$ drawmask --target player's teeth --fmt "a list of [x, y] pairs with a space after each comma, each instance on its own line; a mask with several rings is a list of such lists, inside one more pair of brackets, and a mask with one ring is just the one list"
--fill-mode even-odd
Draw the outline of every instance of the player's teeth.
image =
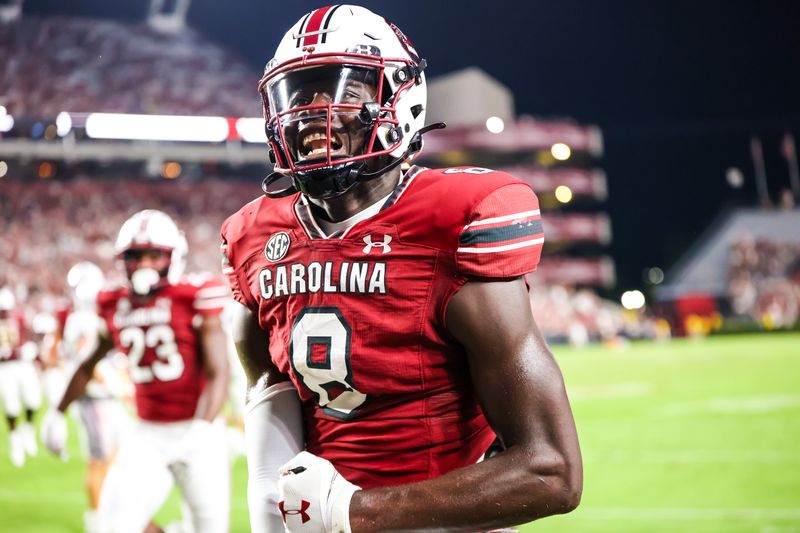
[[318, 140], [323, 140], [327, 141], [327, 136], [323, 133], [314, 133], [304, 137], [303, 142], [304, 146], [308, 146], [311, 143]]
[[312, 156], [315, 155], [325, 155], [327, 152], [327, 148], [323, 147], [324, 148], [319, 148], [315, 149], [308, 153]]

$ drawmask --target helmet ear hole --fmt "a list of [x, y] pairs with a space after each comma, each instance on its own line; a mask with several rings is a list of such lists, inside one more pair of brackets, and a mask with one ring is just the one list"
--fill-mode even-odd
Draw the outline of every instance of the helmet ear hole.
[[421, 114], [423, 110], [423, 106], [420, 104], [418, 104], [411, 107], [410, 110], [414, 119], [415, 119]]

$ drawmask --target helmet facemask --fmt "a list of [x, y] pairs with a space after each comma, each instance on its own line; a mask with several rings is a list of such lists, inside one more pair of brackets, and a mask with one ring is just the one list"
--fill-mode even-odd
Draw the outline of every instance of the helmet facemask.
[[263, 100], [268, 140], [275, 159], [275, 171], [292, 177], [296, 189], [312, 197], [323, 198], [335, 197], [349, 190], [359, 181], [365, 170], [374, 170], [379, 161], [391, 160], [390, 154], [401, 146], [403, 133], [396, 115], [395, 102], [414, 81], [402, 84], [392, 93], [384, 76], [387, 62], [378, 56], [359, 54], [318, 54], [314, 59], [288, 62], [269, 70], [260, 83], [260, 92]]

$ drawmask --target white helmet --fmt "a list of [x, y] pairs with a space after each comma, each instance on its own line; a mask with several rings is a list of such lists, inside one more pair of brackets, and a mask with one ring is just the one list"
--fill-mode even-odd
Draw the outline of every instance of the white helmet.
[[135, 272], [128, 272], [134, 291], [138, 294], [146, 295], [153, 289], [167, 282], [172, 284], [177, 283], [184, 271], [188, 247], [186, 239], [173, 220], [166, 213], [151, 209], [146, 209], [136, 213], [127, 220], [120, 229], [115, 245], [115, 253], [122, 258], [127, 250], [158, 249], [170, 253], [170, 261], [166, 272], [158, 272], [156, 277], [152, 269], [140, 269]]
[[[377, 177], [402, 162], [421, 149], [426, 105], [425, 60], [421, 60], [405, 35], [393, 24], [363, 7], [348, 5], [339, 5], [320, 8], [302, 17], [283, 37], [259, 84], [271, 157], [276, 171], [265, 180], [264, 188], [269, 196], [283, 196], [290, 190], [270, 191], [269, 186], [283, 176], [291, 176], [295, 189], [314, 197], [326, 198], [343, 194], [358, 182]], [[358, 131], [362, 146], [350, 146], [353, 131]], [[389, 163], [374, 164], [367, 173], [368, 162], [380, 157]], [[337, 131], [337, 124], [350, 123], [348, 132]], [[348, 90], [352, 86], [363, 88], [361, 92]], [[304, 126], [313, 121], [318, 123], [312, 127]], [[317, 99], [323, 92], [327, 98]]]
[[0, 311], [13, 311], [16, 305], [16, 299], [13, 290], [9, 287], [0, 287]]
[[76, 308], [91, 308], [94, 304], [98, 293], [102, 288], [105, 282], [105, 277], [101, 269], [93, 263], [88, 261], [83, 261], [72, 266], [68, 272], [67, 277], [67, 283], [72, 290], [73, 294], [73, 302]]

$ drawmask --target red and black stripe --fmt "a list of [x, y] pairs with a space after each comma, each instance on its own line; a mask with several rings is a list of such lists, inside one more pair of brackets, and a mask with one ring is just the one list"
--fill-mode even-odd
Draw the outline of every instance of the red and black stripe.
[[[332, 17], [335, 11], [342, 6], [337, 5], [333, 6], [328, 6], [320, 8], [309, 14], [304, 19], [301, 25], [302, 46], [312, 46], [320, 43], [320, 32], [328, 29]], [[326, 39], [326, 33], [322, 33], [322, 38], [321, 42], [324, 43]], [[300, 47], [300, 38], [296, 46]]]

